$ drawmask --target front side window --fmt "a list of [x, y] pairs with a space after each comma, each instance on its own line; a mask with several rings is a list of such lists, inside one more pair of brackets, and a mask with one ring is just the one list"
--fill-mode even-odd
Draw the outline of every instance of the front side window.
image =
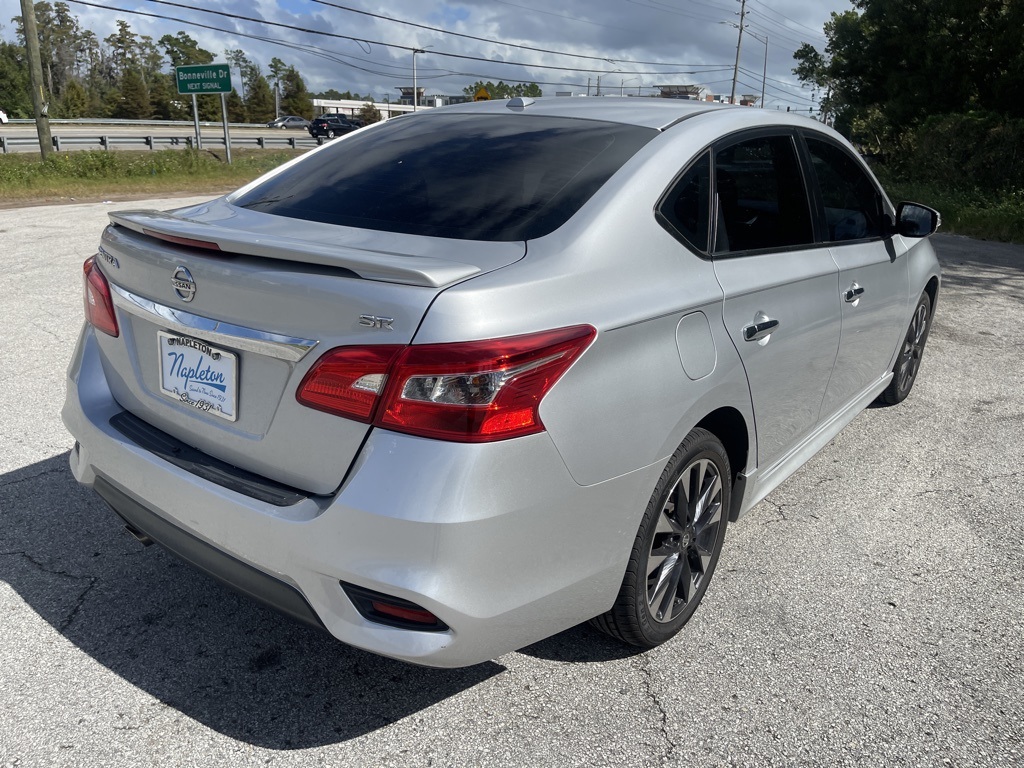
[[353, 134], [274, 176], [232, 201], [235, 205], [275, 215], [367, 229], [461, 239], [507, 241], [532, 239], [549, 233], [568, 220], [628, 159], [658, 133], [653, 129], [599, 121], [512, 114], [453, 114], [402, 116], [373, 129]]
[[797, 246], [814, 243], [809, 204], [794, 144], [790, 136], [762, 136], [737, 143], [717, 151], [715, 155], [715, 182], [718, 208], [715, 253], [719, 254]]
[[882, 196], [858, 162], [844, 150], [830, 142], [808, 137], [806, 142], [812, 161], [814, 172], [822, 198], [827, 229], [826, 238], [828, 242], [835, 242], [883, 237], [885, 231], [884, 222], [884, 204]]

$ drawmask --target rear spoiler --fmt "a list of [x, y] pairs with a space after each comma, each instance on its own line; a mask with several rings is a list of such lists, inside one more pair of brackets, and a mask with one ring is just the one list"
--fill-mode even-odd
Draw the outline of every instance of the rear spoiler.
[[469, 278], [481, 272], [481, 268], [475, 265], [429, 257], [368, 250], [251, 232], [197, 221], [154, 210], [127, 210], [108, 213], [112, 224], [167, 241], [224, 252], [328, 266], [346, 269], [365, 279], [386, 282], [438, 288]]

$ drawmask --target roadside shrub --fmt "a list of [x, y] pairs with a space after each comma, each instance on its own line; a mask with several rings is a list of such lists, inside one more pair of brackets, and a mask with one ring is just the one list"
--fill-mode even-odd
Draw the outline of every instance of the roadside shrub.
[[907, 178], [922, 182], [948, 185], [955, 188], [978, 189], [988, 191], [1024, 189], [1024, 120], [1012, 120], [990, 113], [970, 113], [931, 117], [913, 132], [908, 163], [901, 169]]

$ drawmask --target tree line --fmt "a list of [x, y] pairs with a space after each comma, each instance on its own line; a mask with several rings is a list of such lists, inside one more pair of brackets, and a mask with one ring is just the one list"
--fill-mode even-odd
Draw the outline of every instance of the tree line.
[[795, 75], [823, 93], [822, 111], [842, 132], [919, 179], [940, 182], [968, 182], [980, 188], [1024, 188], [1024, 0], [853, 0], [853, 10], [832, 14], [824, 29], [827, 42], [823, 51], [805, 43], [795, 54]]
[[[211, 63], [217, 58], [183, 30], [157, 39], [136, 33], [125, 19], [116, 21], [116, 30], [102, 39], [91, 30], [82, 28], [66, 2], [36, 2], [35, 8], [48, 115], [52, 118], [103, 118], [184, 120], [191, 118], [191, 97], [178, 94], [172, 67]], [[227, 97], [228, 118], [232, 122], [262, 123], [275, 118], [279, 99], [280, 113], [313, 117], [312, 98], [373, 100], [372, 96], [333, 89], [315, 95], [309, 92], [297, 68], [274, 56], [265, 70], [241, 49], [226, 50], [222, 59], [232, 67], [237, 86]], [[18, 42], [0, 41], [0, 105], [10, 117], [27, 118], [33, 115], [23, 21], [20, 16], [13, 17]], [[484, 86], [494, 98], [542, 95], [537, 85], [480, 83], [463, 90], [470, 96]], [[215, 121], [222, 117], [219, 95], [196, 95], [200, 119]], [[362, 117], [369, 120], [380, 119], [371, 106]]]
[[[66, 3], [37, 2], [35, 8], [48, 115], [53, 118], [103, 117], [131, 119], [187, 119], [191, 117], [191, 98], [178, 94], [173, 72], [175, 66], [213, 63], [216, 57], [184, 31], [155, 40], [150, 36], [136, 34], [127, 21], [117, 20], [115, 32], [101, 39], [91, 30], [82, 28]], [[228, 119], [234, 122], [265, 122], [276, 116], [275, 91], [279, 92], [281, 112], [312, 117], [312, 97], [297, 69], [278, 58], [271, 59], [267, 73], [241, 49], [225, 51], [224, 59], [236, 71], [239, 85], [227, 97]], [[0, 103], [11, 117], [30, 117], [32, 113], [24, 28], [21, 17], [13, 18], [19, 42], [0, 41]], [[199, 95], [197, 105], [202, 120], [218, 120], [222, 114], [218, 95]]]

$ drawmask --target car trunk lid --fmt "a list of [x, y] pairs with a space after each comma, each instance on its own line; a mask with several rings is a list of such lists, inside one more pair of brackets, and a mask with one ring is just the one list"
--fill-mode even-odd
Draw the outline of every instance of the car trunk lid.
[[126, 211], [111, 214], [112, 225], [104, 232], [98, 261], [110, 284], [122, 332], [118, 338], [98, 334], [105, 372], [115, 397], [126, 410], [183, 442], [232, 465], [313, 494], [327, 494], [337, 488], [367, 435], [368, 425], [306, 408], [295, 399], [296, 387], [322, 353], [339, 346], [410, 343], [433, 298], [448, 285], [508, 264], [524, 256], [524, 243], [481, 243], [375, 232], [304, 222], [238, 209], [220, 200], [176, 212]]

